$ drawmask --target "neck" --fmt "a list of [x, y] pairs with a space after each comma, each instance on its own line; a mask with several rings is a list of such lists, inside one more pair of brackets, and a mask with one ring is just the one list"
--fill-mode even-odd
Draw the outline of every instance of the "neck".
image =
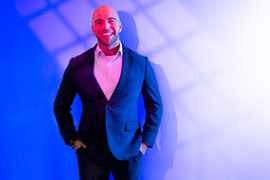
[[104, 46], [103, 44], [99, 43], [99, 46], [103, 53], [107, 56], [117, 55], [115, 54], [119, 51], [120, 45], [120, 41], [118, 45], [114, 47]]

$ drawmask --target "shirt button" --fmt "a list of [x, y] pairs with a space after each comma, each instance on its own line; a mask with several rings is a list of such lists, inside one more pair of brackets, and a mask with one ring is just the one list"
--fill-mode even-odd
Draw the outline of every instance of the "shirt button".
[[111, 108], [112, 106], [111, 105], [107, 105], [107, 108]]

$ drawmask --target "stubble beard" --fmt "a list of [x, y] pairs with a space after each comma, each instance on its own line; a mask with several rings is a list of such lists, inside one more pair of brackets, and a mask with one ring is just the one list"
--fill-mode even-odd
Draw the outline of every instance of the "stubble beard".
[[112, 39], [111, 43], [108, 44], [102, 41], [101, 38], [97, 40], [101, 43], [101, 44], [107, 47], [109, 47], [113, 45], [119, 38], [119, 33], [117, 36]]

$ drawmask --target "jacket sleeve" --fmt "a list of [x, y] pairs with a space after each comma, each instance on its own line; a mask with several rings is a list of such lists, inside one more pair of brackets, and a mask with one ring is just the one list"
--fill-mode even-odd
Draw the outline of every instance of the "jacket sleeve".
[[159, 128], [163, 110], [163, 107], [161, 97], [159, 91], [158, 85], [156, 80], [154, 72], [149, 61], [147, 57], [146, 58], [146, 68], [144, 80], [142, 90], [142, 94], [144, 99], [145, 107], [146, 112], [145, 123], [143, 127], [142, 141], [151, 147], [153, 147]]
[[60, 133], [62, 136], [66, 144], [68, 144], [69, 139], [78, 139], [76, 130], [75, 129], [73, 118], [70, 112], [71, 110], [71, 104], [72, 104], [76, 94], [76, 88], [75, 90], [74, 82], [72, 76], [72, 59], [65, 71], [61, 84], [54, 103], [54, 111], [57, 122], [59, 127]]

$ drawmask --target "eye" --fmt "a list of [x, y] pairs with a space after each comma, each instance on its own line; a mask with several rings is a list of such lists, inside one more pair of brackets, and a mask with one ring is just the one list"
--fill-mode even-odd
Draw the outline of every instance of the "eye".
[[109, 19], [108, 22], [111, 23], [115, 23], [115, 19]]
[[98, 25], [102, 24], [102, 21], [97, 21], [94, 23]]

